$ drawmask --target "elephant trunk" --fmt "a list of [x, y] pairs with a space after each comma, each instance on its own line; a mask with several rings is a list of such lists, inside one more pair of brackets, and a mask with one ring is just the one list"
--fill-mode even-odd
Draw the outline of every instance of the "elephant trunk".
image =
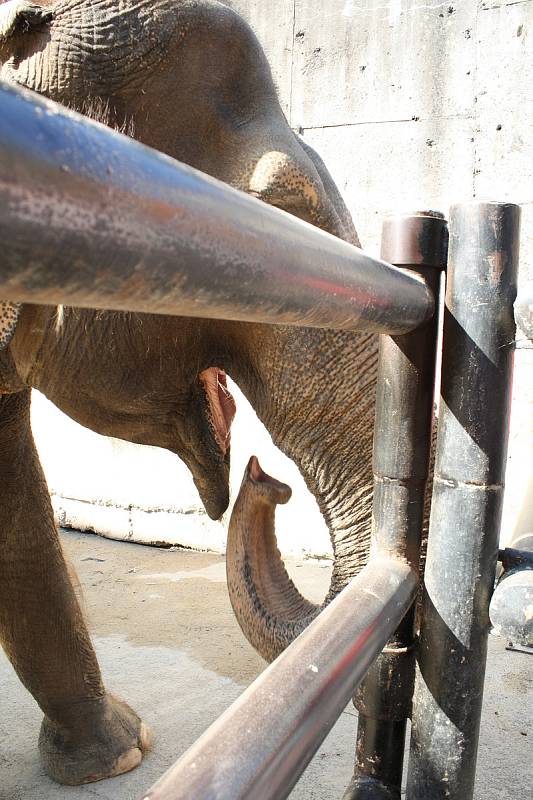
[[274, 660], [293, 639], [297, 637], [318, 614], [322, 608], [303, 597], [293, 583], [286, 570], [277, 546], [274, 522], [276, 505], [286, 503], [291, 495], [291, 489], [268, 475], [262, 470], [256, 457], [252, 456], [247, 466], [239, 494], [232, 515], [229, 528], [227, 550], [227, 576], [230, 599], [238, 621], [246, 637], [258, 652], [268, 661]]
[[[330, 586], [323, 604], [318, 607], [302, 597], [288, 576], [276, 544], [274, 517], [276, 503], [288, 501], [289, 489], [263, 473], [255, 459], [249, 464], [231, 520], [227, 551], [228, 575], [232, 604], [240, 625], [252, 645], [269, 660], [277, 656], [347, 584], [367, 562], [370, 542], [372, 511], [372, 452], [377, 362], [377, 337], [367, 334], [300, 329], [296, 335], [289, 328], [250, 327], [248, 342], [251, 369], [240, 368], [237, 360], [226, 366], [249, 399], [277, 445], [296, 463], [329, 529], [333, 553], [333, 567]], [[320, 354], [312, 360], [308, 354]]]

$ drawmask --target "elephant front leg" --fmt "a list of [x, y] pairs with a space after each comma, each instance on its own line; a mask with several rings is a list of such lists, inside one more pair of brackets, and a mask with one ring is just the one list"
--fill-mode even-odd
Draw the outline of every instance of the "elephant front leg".
[[69, 577], [55, 525], [48, 492], [31, 433], [29, 418], [29, 390], [15, 395], [0, 396], [0, 640], [20, 679], [35, 698], [45, 715], [41, 728], [39, 747], [45, 770], [56, 781], [67, 784], [81, 784], [126, 772], [139, 764], [147, 744], [147, 731], [138, 716], [123, 702], [109, 695], [105, 690], [96, 658], [82, 614]]

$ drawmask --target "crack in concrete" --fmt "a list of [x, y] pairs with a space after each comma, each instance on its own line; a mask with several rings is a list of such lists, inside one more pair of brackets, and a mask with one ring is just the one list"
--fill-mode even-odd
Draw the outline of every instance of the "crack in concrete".
[[475, 120], [474, 114], [456, 113], [458, 114], [440, 115], [442, 116], [433, 115], [429, 117], [416, 117], [400, 118], [380, 120], [364, 120], [356, 122], [332, 123], [330, 124], [303, 126], [297, 130], [307, 131], [354, 127], [366, 125], [375, 125], [386, 124], [430, 122], [436, 120], [448, 120], [452, 119]]
[[296, 21], [296, 0], [293, 0], [293, 18], [292, 25], [291, 48], [291, 59], [290, 76], [289, 99], [289, 123], [292, 127], [293, 119], [293, 94], [294, 72], [294, 57], [295, 43]]
[[495, 5], [486, 5], [482, 3], [480, 11], [487, 11], [494, 10], [516, 5], [522, 5], [533, 1], [531, 0], [511, 0], [511, 2], [505, 2]]

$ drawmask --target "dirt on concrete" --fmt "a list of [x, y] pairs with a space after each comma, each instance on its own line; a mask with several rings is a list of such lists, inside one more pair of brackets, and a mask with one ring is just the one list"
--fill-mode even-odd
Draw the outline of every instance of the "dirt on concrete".
[[[63, 531], [63, 542], [69, 554], [69, 560], [79, 579], [84, 610], [93, 634], [99, 637], [125, 636], [132, 645], [174, 647], [191, 655], [198, 663], [221, 676], [245, 683], [251, 682], [265, 666], [265, 662], [250, 646], [242, 634], [230, 607], [226, 585], [225, 558], [220, 555], [189, 550], [157, 548], [121, 543], [117, 546], [104, 538]], [[321, 601], [327, 592], [331, 571], [331, 561], [288, 561], [290, 572], [311, 600]]]
[[[62, 531], [64, 549], [78, 576], [82, 600], [108, 688], [126, 698], [152, 728], [156, 741], [140, 768], [125, 776], [84, 787], [59, 787], [47, 779], [40, 766], [36, 747], [41, 715], [35, 703], [19, 682], [6, 659], [0, 654], [0, 800], [136, 800], [175, 761], [266, 666], [246, 641], [232, 613], [226, 587], [224, 557], [184, 550], [167, 550], [112, 541], [86, 534]], [[533, 656], [506, 651], [504, 641], [491, 635], [475, 800], [533, 800]], [[352, 773], [357, 712], [349, 705], [291, 795], [291, 800], [340, 800]], [[291, 561], [287, 567], [298, 586], [311, 600], [320, 601], [329, 586], [330, 563]]]

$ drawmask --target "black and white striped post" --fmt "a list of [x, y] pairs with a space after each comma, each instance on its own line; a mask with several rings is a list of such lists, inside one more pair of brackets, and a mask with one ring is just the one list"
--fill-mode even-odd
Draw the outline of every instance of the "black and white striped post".
[[515, 327], [513, 312], [517, 279], [520, 207], [507, 203], [474, 203], [452, 207], [450, 218], [450, 241], [444, 323], [441, 394], [435, 471], [426, 566], [417, 673], [413, 703], [411, 747], [407, 793], [408, 800], [471, 800], [473, 794], [489, 625], [489, 603], [494, 584], [502, 506], [510, 410]]

